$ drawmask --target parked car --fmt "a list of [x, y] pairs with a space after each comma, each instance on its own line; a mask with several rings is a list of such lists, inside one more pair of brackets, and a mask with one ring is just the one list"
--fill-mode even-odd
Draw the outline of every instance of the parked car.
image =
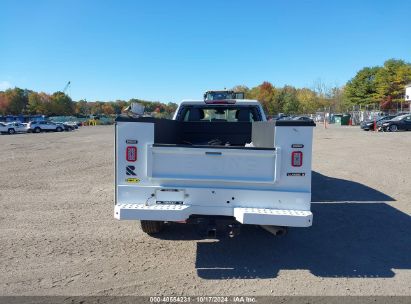
[[39, 133], [43, 131], [51, 131], [60, 132], [64, 130], [64, 126], [61, 125], [50, 121], [32, 121], [28, 123], [28, 132]]
[[65, 122], [56, 122], [54, 123], [60, 126], [65, 130], [63, 131], [71, 131], [75, 129], [75, 127]]
[[313, 120], [309, 117], [305, 116], [296, 116], [291, 119], [293, 120], [301, 120], [309, 121]]
[[[375, 123], [376, 121], [377, 128], [382, 126], [383, 123], [396, 117], [396, 115], [390, 115], [386, 116], [380, 116], [375, 118]], [[366, 131], [372, 130], [374, 127], [374, 119], [372, 119], [361, 122], [360, 126], [361, 128], [362, 129]]]
[[11, 122], [7, 123], [0, 123], [0, 132], [3, 133], [14, 134], [16, 133], [27, 132], [27, 124], [25, 124], [18, 122]]
[[290, 116], [286, 114], [282, 113], [277, 114], [279, 115], [273, 117], [274, 120], [286, 120], [290, 119]]
[[3, 133], [7, 133], [11, 134], [15, 133], [13, 129], [9, 129], [9, 128], [8, 124], [0, 122], [0, 133], [5, 134]]
[[407, 115], [411, 113], [409, 112], [399, 112], [395, 115], [398, 116], [403, 115]]
[[78, 129], [79, 125], [79, 123], [77, 122], [65, 122], [66, 125], [70, 126], [74, 129]]
[[398, 116], [399, 115], [389, 115], [387, 116], [386, 116], [382, 118], [376, 122], [377, 128], [379, 130], [381, 130], [383, 124], [388, 121]]
[[387, 121], [382, 124], [382, 130], [384, 131], [388, 131], [395, 132], [401, 130], [407, 131], [407, 130], [411, 131], [411, 112], [407, 114], [398, 116], [392, 119]]
[[284, 115], [279, 117], [275, 120], [292, 120], [292, 116], [288, 116]]

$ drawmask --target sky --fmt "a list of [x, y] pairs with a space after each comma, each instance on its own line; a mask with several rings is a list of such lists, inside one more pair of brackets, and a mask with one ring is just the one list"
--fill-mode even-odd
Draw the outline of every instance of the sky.
[[236, 85], [256, 86], [267, 80], [279, 87], [287, 84], [299, 87], [313, 87], [318, 80], [328, 85], [344, 85], [357, 71], [366, 66], [382, 65], [386, 59], [395, 58], [411, 62], [411, 33], [409, 20], [411, 16], [411, 0], [342, 0], [338, 1], [322, 0], [209, 0], [205, 1], [171, 0], [130, 1], [122, 0], [0, 0], [1, 13], [0, 24], [0, 90], [15, 86], [50, 93], [63, 89], [67, 82], [72, 81], [68, 93], [74, 100], [103, 101], [136, 98], [155, 101], [174, 102], [192, 98], [199, 99], [206, 90], [230, 88]]

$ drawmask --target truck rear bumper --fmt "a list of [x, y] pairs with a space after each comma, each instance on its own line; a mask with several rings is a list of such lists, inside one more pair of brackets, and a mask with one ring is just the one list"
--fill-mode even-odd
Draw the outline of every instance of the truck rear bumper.
[[[146, 220], [169, 221], [183, 221], [187, 219], [192, 215], [206, 214], [209, 215], [228, 215], [226, 207], [223, 212], [218, 212], [219, 208], [211, 207], [206, 213], [203, 208], [200, 210], [196, 210], [196, 206], [184, 205], [155, 205], [147, 206], [143, 204], [121, 204], [115, 205], [114, 218], [121, 220]], [[235, 217], [237, 221], [243, 224], [266, 225], [298, 227], [308, 227], [312, 225], [313, 214], [309, 211], [299, 210], [285, 210], [261, 208], [245, 208], [235, 207], [230, 209], [230, 215]]]

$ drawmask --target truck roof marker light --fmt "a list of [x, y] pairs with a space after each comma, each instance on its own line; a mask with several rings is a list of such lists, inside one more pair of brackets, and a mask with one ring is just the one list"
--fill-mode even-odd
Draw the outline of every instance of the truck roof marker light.
[[223, 100], [205, 100], [205, 103], [208, 104], [235, 104], [236, 102], [236, 100], [232, 99], [227, 99]]
[[291, 155], [291, 163], [293, 167], [301, 167], [303, 163], [303, 153], [300, 151], [293, 151]]
[[133, 162], [137, 161], [137, 147], [131, 146], [127, 146], [126, 151], [126, 160], [129, 162]]

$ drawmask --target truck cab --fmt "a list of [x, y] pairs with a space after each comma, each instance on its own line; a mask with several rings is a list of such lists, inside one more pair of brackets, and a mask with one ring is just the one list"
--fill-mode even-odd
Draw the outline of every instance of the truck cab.
[[239, 100], [231, 99], [221, 100], [216, 100], [193, 101], [186, 100], [181, 102], [174, 115], [173, 120], [184, 121], [215, 122], [243, 122], [266, 121], [266, 117], [260, 103], [254, 100]]
[[114, 218], [121, 220], [140, 220], [142, 229], [151, 235], [162, 230], [165, 222], [199, 222], [205, 218], [213, 224], [217, 220], [223, 220], [231, 226], [243, 224], [277, 226], [307, 227], [312, 225], [311, 200], [311, 167], [312, 131], [315, 124], [311, 121], [267, 121], [260, 103], [256, 100], [236, 99], [226, 98], [231, 96], [223, 96], [227, 99], [207, 98], [203, 100], [186, 100], [181, 102], [172, 120], [147, 117], [139, 117], [119, 116], [116, 121], [115, 140], [116, 144], [115, 163], [115, 195]]

